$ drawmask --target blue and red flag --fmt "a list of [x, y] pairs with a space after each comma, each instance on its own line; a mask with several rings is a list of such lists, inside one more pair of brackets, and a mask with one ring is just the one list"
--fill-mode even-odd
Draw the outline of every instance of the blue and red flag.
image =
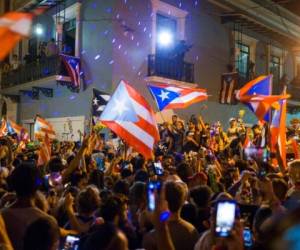
[[80, 81], [81, 77], [80, 70], [80, 58], [63, 54], [59, 54], [62, 62], [61, 69], [59, 75], [57, 75], [56, 80], [63, 85], [67, 85], [72, 91], [79, 91], [80, 89]]
[[186, 108], [192, 104], [208, 99], [207, 93], [205, 89], [196, 88], [166, 84], [149, 84], [148, 87], [154, 98], [160, 111], [164, 109], [173, 109]]
[[270, 127], [271, 141], [270, 139], [271, 146], [271, 150], [274, 152], [276, 149], [276, 145], [278, 145], [279, 151], [284, 167], [286, 168], [287, 164], [286, 163], [286, 99], [283, 99], [279, 101], [280, 108], [279, 109], [274, 111], [273, 114], [272, 121]]
[[121, 138], [126, 141], [127, 144], [143, 155], [148, 159], [153, 156], [153, 146], [159, 139], [159, 135], [154, 113], [151, 107], [141, 95], [125, 81], [121, 81], [105, 107], [100, 117], [100, 121], [114, 132]]
[[249, 82], [239, 90], [236, 94], [236, 98], [241, 102], [247, 105], [251, 111], [255, 113], [259, 121], [263, 121], [270, 122], [270, 111], [272, 107], [278, 108], [277, 102], [281, 99], [287, 98], [287, 95], [272, 95], [272, 75], [267, 76], [260, 76], [253, 80]]

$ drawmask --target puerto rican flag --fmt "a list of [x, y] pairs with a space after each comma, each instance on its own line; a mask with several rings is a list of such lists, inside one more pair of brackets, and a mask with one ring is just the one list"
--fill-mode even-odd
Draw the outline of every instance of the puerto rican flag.
[[25, 37], [29, 37], [31, 32], [32, 21], [33, 15], [29, 13], [21, 12], [9, 12], [0, 17], [0, 42], [1, 46], [0, 55], [0, 61], [4, 59], [14, 47], [21, 39]]
[[234, 93], [235, 93], [238, 82], [238, 73], [236, 72], [229, 72], [231, 73], [226, 73], [222, 74], [221, 79], [221, 90], [219, 96], [219, 102], [222, 104], [236, 104], [236, 101]]
[[51, 158], [51, 144], [50, 140], [48, 136], [48, 134], [46, 134], [43, 141], [42, 142], [40, 146], [39, 152], [38, 155], [38, 160], [37, 164], [38, 166], [42, 166], [48, 163], [48, 162]]
[[29, 141], [29, 134], [26, 128], [23, 127], [17, 124], [11, 120], [8, 120], [7, 124], [8, 128], [9, 134], [17, 134], [19, 141]]
[[283, 99], [279, 101], [280, 108], [279, 109], [274, 111], [271, 124], [270, 127], [271, 141], [270, 139], [271, 146], [271, 150], [274, 152], [276, 148], [276, 145], [278, 145], [279, 151], [282, 161], [283, 164], [285, 168], [287, 167], [286, 160], [286, 103], [286, 99]]
[[75, 91], [79, 91], [80, 89], [80, 58], [63, 54], [60, 54], [61, 59], [62, 63], [62, 67], [59, 75], [56, 76], [56, 80], [64, 85], [67, 84], [69, 88]]
[[133, 147], [136, 151], [140, 153], [147, 159], [151, 158], [153, 155], [153, 146], [159, 139], [159, 135], [154, 113], [152, 109], [145, 99], [134, 88], [130, 86], [128, 82], [122, 80], [111, 97], [100, 117], [100, 121], [113, 131], [129, 145]]
[[183, 86], [178, 86], [167, 84], [148, 84], [148, 87], [154, 98], [160, 111], [164, 109], [180, 109], [185, 108], [195, 103], [202, 101], [207, 100], [208, 96], [205, 89], [185, 87]]
[[267, 76], [260, 76], [253, 80], [249, 82], [239, 90], [238, 90], [236, 94], [236, 98], [241, 102], [247, 105], [251, 111], [255, 113], [259, 121], [263, 121], [270, 122], [270, 111], [272, 107], [278, 109], [278, 101], [282, 99], [289, 97], [285, 95], [272, 95], [272, 75]]
[[49, 139], [55, 139], [56, 135], [55, 131], [52, 125], [47, 121], [39, 116], [37, 116], [35, 120], [34, 127], [34, 134], [36, 139], [43, 140], [47, 134], [48, 138], [49, 136]]

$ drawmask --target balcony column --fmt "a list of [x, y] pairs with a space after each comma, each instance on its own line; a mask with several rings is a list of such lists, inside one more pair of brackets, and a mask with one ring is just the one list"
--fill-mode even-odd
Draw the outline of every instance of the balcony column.
[[58, 16], [56, 19], [55, 23], [56, 27], [56, 39], [59, 50], [61, 52], [63, 48], [63, 19], [62, 17]]
[[268, 44], [266, 46], [266, 72], [269, 76], [270, 72], [270, 68], [271, 52], [271, 46], [272, 45]]
[[236, 71], [237, 66], [236, 63], [236, 52], [237, 54], [235, 43], [235, 33], [236, 32], [232, 31], [231, 30], [229, 38], [230, 50], [229, 65], [230, 63], [233, 67], [233, 71]]
[[75, 43], [75, 56], [79, 57], [80, 56], [81, 42], [81, 26], [82, 28], [81, 19], [81, 8], [82, 4], [80, 0], [78, 2], [78, 3], [76, 11], [76, 26]]
[[300, 81], [300, 47], [294, 47], [292, 50], [293, 54], [293, 58], [294, 70], [294, 78], [297, 79], [297, 83], [299, 78]]

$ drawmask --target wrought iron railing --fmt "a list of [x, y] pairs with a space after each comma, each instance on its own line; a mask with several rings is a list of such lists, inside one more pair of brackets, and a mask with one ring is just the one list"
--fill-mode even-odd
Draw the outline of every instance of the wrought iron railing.
[[187, 82], [194, 83], [194, 64], [185, 62], [181, 62], [176, 60], [158, 56], [156, 55], [148, 55], [148, 76], [158, 76], [176, 80]]
[[47, 77], [55, 75], [57, 71], [59, 64], [59, 58], [58, 56], [55, 56], [51, 57], [47, 57], [43, 59], [35, 61], [31, 63], [25, 65], [21, 65], [15, 70], [10, 71], [7, 73], [2, 73], [1, 82], [1, 87], [2, 89], [11, 87], [28, 82], [29, 82], [41, 79]]

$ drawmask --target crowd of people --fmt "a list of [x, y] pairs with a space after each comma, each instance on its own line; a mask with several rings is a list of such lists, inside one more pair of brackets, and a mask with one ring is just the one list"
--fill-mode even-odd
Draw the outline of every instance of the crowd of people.
[[24, 56], [23, 61], [17, 54], [13, 54], [11, 60], [9, 61], [4, 61], [1, 68], [1, 73], [6, 74], [12, 73], [17, 70], [24, 65], [28, 65], [34, 62], [42, 62], [48, 58], [51, 57], [56, 56], [59, 54], [59, 50], [54, 38], [53, 38], [46, 42], [40, 42], [37, 49], [36, 53], [33, 54], [31, 50]]
[[[201, 117], [192, 116], [186, 123], [174, 114], [172, 121], [163, 123], [159, 127], [161, 140], [155, 147], [152, 160], [146, 160], [142, 155], [130, 148], [112, 132], [105, 136], [95, 132], [85, 136], [82, 142], [66, 142], [52, 141], [51, 160], [45, 165], [37, 166], [38, 148], [29, 144], [21, 150], [17, 145], [17, 138], [13, 135], [0, 138], [0, 204], [1, 208], [0, 225], [0, 237], [1, 249], [30, 250], [55, 250], [59, 249], [108, 250], [142, 249], [151, 250], [193, 250], [226, 249], [231, 250], [254, 249], [299, 249], [300, 206], [300, 160], [291, 150], [287, 157], [288, 165], [286, 169], [275, 152], [269, 153], [266, 126], [261, 124], [247, 127], [241, 119], [231, 118], [229, 127], [226, 132], [220, 123], [211, 124], [205, 123]], [[288, 137], [298, 142], [300, 130], [300, 121], [295, 119], [287, 132]]]

